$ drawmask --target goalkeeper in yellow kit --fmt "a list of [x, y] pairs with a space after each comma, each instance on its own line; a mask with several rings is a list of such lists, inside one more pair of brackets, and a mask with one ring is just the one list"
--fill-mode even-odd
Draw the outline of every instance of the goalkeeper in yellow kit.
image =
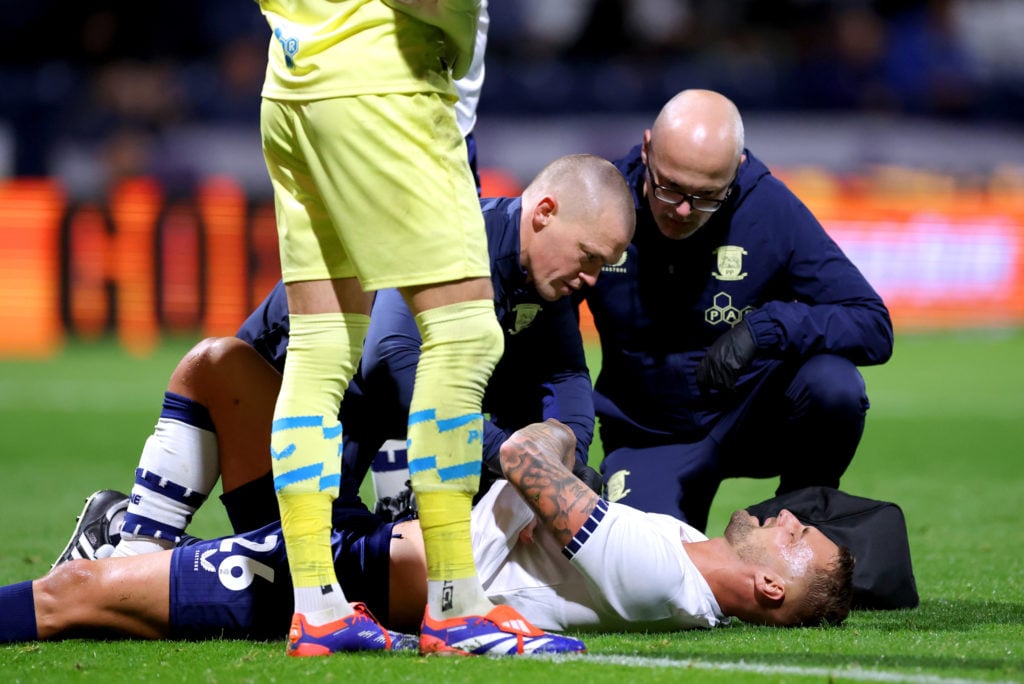
[[425, 540], [428, 572], [428, 601], [420, 636], [421, 653], [483, 654], [499, 643], [517, 640], [519, 653], [583, 651], [582, 642], [537, 630], [511, 608], [494, 606], [483, 593], [474, 564], [470, 538], [470, 510], [480, 473], [482, 425], [481, 404], [484, 387], [502, 351], [502, 333], [495, 318], [484, 227], [462, 135], [456, 125], [453, 82], [467, 69], [472, 57], [480, 0], [259, 0], [272, 31], [261, 112], [262, 147], [274, 190], [283, 280], [286, 285], [291, 331], [281, 391], [276, 405], [271, 440], [274, 478], [294, 587], [295, 609], [286, 652], [299, 656], [392, 648], [391, 637], [362, 605], [348, 603], [335, 575], [330, 546], [331, 505], [339, 490], [342, 428], [337, 419], [340, 400], [357, 366], [368, 321], [373, 290], [397, 286], [414, 314], [423, 339], [408, 425], [409, 466]]

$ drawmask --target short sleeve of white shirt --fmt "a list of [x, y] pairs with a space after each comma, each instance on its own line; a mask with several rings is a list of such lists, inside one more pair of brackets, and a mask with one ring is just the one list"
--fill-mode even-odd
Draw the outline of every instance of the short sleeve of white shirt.
[[473, 131], [477, 118], [476, 112], [485, 76], [485, 57], [489, 19], [487, 4], [485, 0], [481, 4], [476, 36], [474, 56], [469, 69], [465, 76], [454, 83], [458, 96], [458, 100], [455, 105], [457, 123], [460, 131], [464, 137]]
[[642, 625], [652, 628], [671, 625], [678, 627], [712, 627], [723, 621], [721, 611], [706, 581], [684, 550], [683, 542], [705, 541], [707, 537], [695, 529], [669, 516], [642, 512], [630, 507], [601, 500], [591, 517], [563, 552], [608, 605], [611, 611], [635, 628]]
[[707, 539], [698, 530], [668, 516], [644, 513], [628, 507], [603, 501], [567, 547], [562, 548], [548, 531], [540, 527], [533, 533], [533, 543], [523, 543], [518, 536], [534, 519], [531, 509], [508, 483], [497, 482], [473, 511], [473, 546], [480, 579], [492, 600], [512, 605], [543, 629], [601, 629], [662, 631], [714, 626], [724, 622], [720, 608], [705, 580], [684, 551], [683, 542]]

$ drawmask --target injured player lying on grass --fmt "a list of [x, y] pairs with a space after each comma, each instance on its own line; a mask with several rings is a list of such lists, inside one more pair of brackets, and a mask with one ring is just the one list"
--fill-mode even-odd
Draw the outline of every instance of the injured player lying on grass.
[[[670, 516], [646, 513], [602, 499], [571, 473], [575, 436], [564, 424], [551, 420], [522, 428], [501, 447], [500, 460], [506, 480], [493, 487], [472, 513], [474, 556], [489, 598], [515, 608], [538, 628], [546, 630], [666, 631], [722, 625], [732, 616], [749, 623], [782, 626], [838, 624], [849, 614], [853, 557], [814, 528], [802, 524], [786, 510], [762, 523], [744, 511], [735, 512], [722, 537], [710, 538]], [[125, 558], [72, 561], [60, 564], [42, 578], [0, 588], [0, 643], [80, 636], [128, 636], [148, 638], [279, 638], [292, 608], [292, 594], [279, 524], [272, 524], [248, 534], [198, 542], [166, 551]], [[424, 551], [417, 521], [383, 522], [358, 502], [336, 506], [333, 539], [336, 563], [347, 597], [364, 603], [393, 630], [415, 629], [415, 615], [422, 612], [426, 588]]]

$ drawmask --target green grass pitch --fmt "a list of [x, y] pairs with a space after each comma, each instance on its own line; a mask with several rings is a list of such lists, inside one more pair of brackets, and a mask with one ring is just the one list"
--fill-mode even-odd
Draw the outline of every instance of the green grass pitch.
[[[530, 678], [595, 682], [839, 682], [856, 681], [907, 682], [1024, 681], [1024, 333], [1010, 331], [995, 333], [899, 336], [893, 359], [885, 366], [863, 369], [872, 403], [863, 442], [842, 486], [852, 493], [899, 502], [906, 513], [922, 606], [914, 611], [855, 613], [843, 628], [824, 630], [777, 630], [739, 625], [713, 631], [650, 635], [603, 634], [586, 636], [590, 655], [570, 660], [420, 658], [413, 655], [347, 655], [324, 659], [286, 659], [283, 643], [94, 641], [85, 640], [0, 646], [0, 672], [5, 682], [78, 681], [281, 682], [307, 676], [321, 682], [523, 682]], [[65, 542], [85, 496], [102, 487], [129, 489], [138, 453], [157, 416], [166, 379], [189, 342], [168, 342], [149, 358], [129, 358], [111, 343], [70, 344], [59, 357], [45, 361], [0, 361], [0, 502], [0, 584], [42, 575]], [[776, 483], [769, 479], [725, 482], [716, 499], [708, 531], [720, 534], [731, 510], [769, 497]], [[193, 532], [215, 536], [230, 529], [215, 497], [196, 517]]]

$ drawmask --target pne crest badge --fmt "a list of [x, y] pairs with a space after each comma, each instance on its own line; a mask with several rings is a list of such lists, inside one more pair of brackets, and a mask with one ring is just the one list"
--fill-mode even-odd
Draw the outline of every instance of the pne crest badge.
[[718, 280], [729, 281], [734, 281], [741, 280], [747, 276], [747, 272], [743, 272], [743, 256], [747, 254], [746, 250], [739, 246], [728, 245], [724, 245], [717, 248], [713, 252], [717, 258], [717, 272], [712, 272], [712, 276]]
[[531, 303], [522, 303], [515, 306], [514, 313], [514, 320], [511, 328], [507, 331], [512, 335], [516, 335], [529, 327], [540, 312], [542, 308], [541, 304]]

